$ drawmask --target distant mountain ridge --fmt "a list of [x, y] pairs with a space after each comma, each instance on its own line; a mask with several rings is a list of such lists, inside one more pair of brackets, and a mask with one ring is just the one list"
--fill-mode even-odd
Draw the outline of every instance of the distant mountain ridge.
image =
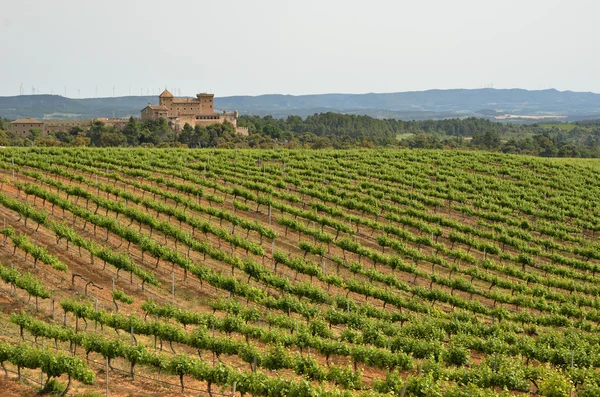
[[[304, 116], [322, 112], [362, 114], [383, 118], [416, 119], [432, 119], [474, 116], [492, 118], [497, 115], [565, 116], [570, 119], [600, 118], [600, 94], [586, 92], [558, 91], [554, 89], [545, 90], [497, 89], [486, 88], [482, 89], [460, 89], [419, 91], [392, 93], [294, 95], [271, 94], [256, 96], [215, 97], [215, 108], [223, 110], [237, 110], [242, 114], [270, 115], [277, 117], [292, 115]], [[149, 103], [158, 104], [158, 96], [135, 96], [75, 99], [54, 95], [25, 95], [0, 98], [0, 117], [12, 119], [30, 117], [42, 119], [140, 116], [140, 110]]]

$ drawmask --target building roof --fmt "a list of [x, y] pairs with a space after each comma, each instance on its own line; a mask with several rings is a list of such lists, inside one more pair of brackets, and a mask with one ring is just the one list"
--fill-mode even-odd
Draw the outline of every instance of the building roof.
[[174, 97], [169, 91], [165, 89], [159, 96], [161, 98], [172, 98]]
[[30, 118], [26, 118], [24, 119], [20, 119], [10, 122], [10, 124], [44, 124], [44, 122], [36, 119]]
[[199, 103], [199, 99], [195, 98], [174, 98], [173, 101], [173, 103]]
[[145, 108], [150, 108], [152, 110], [161, 110], [168, 111], [168, 108], [164, 105], [150, 105], [150, 104]]

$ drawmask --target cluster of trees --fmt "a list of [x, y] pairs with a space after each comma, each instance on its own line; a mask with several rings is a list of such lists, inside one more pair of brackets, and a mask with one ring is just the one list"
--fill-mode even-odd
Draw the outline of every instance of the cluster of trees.
[[393, 119], [378, 119], [367, 116], [350, 115], [334, 113], [320, 113], [303, 119], [298, 116], [289, 116], [284, 119], [278, 119], [268, 116], [262, 118], [257, 116], [241, 116], [240, 125], [247, 126], [250, 132], [259, 132], [270, 136], [275, 139], [286, 138], [286, 133], [299, 134], [313, 134], [319, 137], [347, 137], [355, 140], [371, 142], [376, 145], [394, 145], [398, 135], [411, 134], [419, 134], [449, 136], [470, 137], [478, 131], [489, 131], [500, 134], [517, 133], [522, 126], [511, 124], [503, 124], [484, 119], [476, 118], [415, 121], [405, 121]]
[[333, 148], [370, 147], [377, 146], [442, 149], [468, 149], [485, 150], [550, 157], [600, 157], [600, 121], [591, 121], [574, 123], [536, 124], [520, 124], [500, 123], [478, 118], [415, 121], [406, 121], [391, 119], [377, 119], [367, 116], [346, 115], [333, 113], [325, 113], [307, 117], [303, 119], [297, 116], [289, 116], [283, 120], [271, 117], [245, 116], [240, 117], [240, 125], [247, 126], [251, 135], [259, 135], [270, 140], [267, 144], [285, 142], [288, 147]]
[[[240, 125], [248, 127], [250, 133], [260, 133], [271, 137], [276, 140], [286, 139], [291, 140], [307, 134], [311, 134], [316, 137], [326, 137], [330, 139], [341, 138], [343, 142], [350, 140], [360, 142], [367, 141], [377, 145], [394, 145], [397, 134], [403, 133], [405, 122], [393, 119], [378, 119], [366, 116], [339, 114], [330, 112], [309, 116], [304, 119], [298, 116], [289, 116], [284, 119], [277, 119], [270, 116], [261, 117], [255, 116], [242, 116], [239, 121]], [[308, 138], [314, 140], [316, 138]]]
[[10, 120], [9, 120], [5, 118], [0, 117], [0, 131], [7, 131], [9, 130], [9, 126]]
[[539, 134], [529, 135], [522, 138], [514, 138], [504, 139], [500, 133], [488, 130], [484, 132], [475, 132], [471, 137], [466, 139], [459, 137], [447, 137], [423, 133], [400, 141], [399, 145], [411, 148], [442, 149], [471, 149], [493, 151], [515, 154], [522, 154], [545, 157], [567, 157], [600, 158], [600, 137], [594, 134], [587, 134], [583, 142], [578, 142], [581, 136], [577, 135], [572, 139], [566, 138], [564, 134], [553, 135], [550, 131], [545, 131]]
[[248, 136], [237, 134], [234, 127], [228, 123], [211, 125], [205, 127], [185, 125], [181, 132], [174, 132], [165, 120], [139, 122], [132, 118], [122, 130], [98, 121], [86, 132], [79, 126], [66, 131], [53, 132], [43, 137], [40, 131], [32, 130], [27, 137], [11, 136], [8, 119], [0, 119], [0, 145], [28, 146], [32, 145], [59, 146], [130, 146], [161, 147], [184, 146], [195, 148], [217, 147], [224, 148], [271, 148], [276, 147], [321, 149], [325, 148], [346, 149], [360, 147], [392, 147], [489, 150], [552, 157], [600, 157], [600, 120], [574, 123], [553, 123], [520, 124], [501, 123], [475, 118], [415, 121], [405, 121], [393, 119], [379, 119], [366, 116], [340, 114], [329, 112], [306, 117], [292, 116], [285, 118], [250, 116], [241, 116], [238, 122], [239, 126], [248, 128]]
[[66, 131], [51, 132], [46, 136], [42, 136], [41, 131], [37, 129], [31, 129], [27, 136], [14, 136], [9, 130], [9, 124], [7, 120], [0, 120], [0, 145], [11, 146], [83, 146], [106, 147], [161, 147], [186, 146], [194, 148], [218, 146], [235, 135], [235, 129], [230, 123], [210, 125], [206, 127], [197, 126], [193, 128], [187, 124], [180, 133], [175, 133], [165, 120], [137, 122], [132, 116], [123, 130], [96, 120], [89, 129], [85, 131], [81, 126], [76, 126]]

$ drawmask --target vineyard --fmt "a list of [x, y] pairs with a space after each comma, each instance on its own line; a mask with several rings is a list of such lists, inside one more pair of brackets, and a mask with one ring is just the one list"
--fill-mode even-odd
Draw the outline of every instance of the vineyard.
[[0, 152], [0, 360], [6, 376], [0, 379], [7, 395], [29, 395], [42, 388], [71, 396], [252, 396], [261, 397], [424, 396], [445, 397], [490, 396], [600, 396], [600, 266], [600, 163], [592, 160], [556, 160], [477, 152], [370, 150], [342, 151], [2, 148]]

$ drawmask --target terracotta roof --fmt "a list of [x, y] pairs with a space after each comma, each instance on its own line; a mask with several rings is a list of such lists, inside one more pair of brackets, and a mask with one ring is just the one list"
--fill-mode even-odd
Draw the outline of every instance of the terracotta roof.
[[153, 110], [161, 110], [168, 111], [168, 108], [166, 106], [162, 105], [148, 105], [147, 108], [149, 108]]
[[20, 119], [10, 122], [10, 124], [33, 124], [35, 123], [40, 124], [44, 124], [44, 122], [36, 119], [30, 118], [26, 118], [24, 119]]
[[173, 101], [173, 103], [199, 103], [199, 99], [195, 98], [174, 98]]
[[168, 98], [172, 98], [174, 97], [169, 91], [165, 89], [160, 95], [159, 97], [163, 98], [170, 97]]

